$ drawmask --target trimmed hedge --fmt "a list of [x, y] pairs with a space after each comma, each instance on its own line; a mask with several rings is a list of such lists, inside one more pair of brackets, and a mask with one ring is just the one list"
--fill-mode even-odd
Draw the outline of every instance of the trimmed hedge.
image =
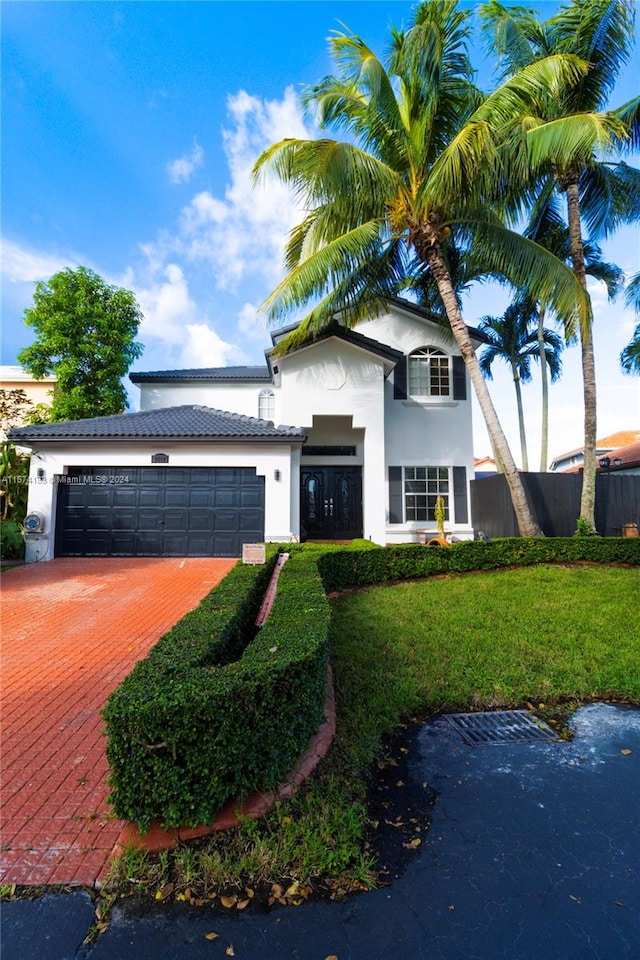
[[229, 799], [242, 798], [253, 792], [272, 789], [300, 757], [322, 720], [326, 685], [329, 609], [314, 556], [299, 553], [282, 567], [275, 604], [267, 624], [257, 633], [253, 625], [277, 557], [274, 552], [264, 567], [237, 565], [223, 582], [164, 636], [110, 697], [103, 712], [108, 735], [107, 756], [111, 769], [111, 800], [116, 816], [136, 822], [143, 831], [152, 819], [161, 819], [166, 827], [191, 826], [211, 821]]
[[585, 537], [566, 538], [515, 538], [495, 539], [488, 543], [483, 541], [462, 541], [449, 547], [410, 545], [391, 547], [374, 551], [343, 551], [323, 554], [318, 559], [318, 566], [327, 592], [393, 581], [414, 579], [439, 574], [495, 569], [506, 566], [542, 563], [586, 561], [640, 565], [640, 539]]
[[316, 544], [287, 546], [291, 556], [282, 568], [271, 616], [259, 632], [253, 625], [277, 558], [276, 548], [269, 548], [267, 564], [259, 567], [238, 564], [223, 582], [164, 636], [110, 697], [103, 712], [108, 734], [107, 756], [111, 767], [111, 799], [116, 816], [136, 822], [143, 831], [156, 818], [170, 828], [210, 822], [229, 799], [241, 799], [255, 791], [271, 791], [298, 760], [322, 721], [325, 698], [330, 609], [325, 592], [386, 582], [544, 562], [591, 561], [640, 565], [640, 539], [576, 537], [459, 542], [448, 548], [415, 545], [381, 548], [363, 540], [346, 549]]

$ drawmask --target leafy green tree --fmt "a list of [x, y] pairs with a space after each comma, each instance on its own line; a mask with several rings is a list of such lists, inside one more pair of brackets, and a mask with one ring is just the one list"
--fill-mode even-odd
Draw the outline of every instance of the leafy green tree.
[[[640, 323], [637, 323], [631, 340], [621, 353], [620, 358], [621, 367], [625, 373], [640, 375]], [[625, 292], [625, 298], [627, 305], [633, 308], [636, 313], [640, 315], [640, 271], [630, 281]]]
[[435, 0], [417, 5], [410, 30], [393, 32], [386, 67], [359, 36], [337, 32], [330, 42], [337, 73], [305, 91], [306, 106], [316, 108], [319, 124], [346, 132], [348, 141], [287, 139], [271, 146], [256, 162], [256, 178], [269, 169], [293, 189], [309, 213], [292, 231], [285, 252], [286, 276], [263, 305], [272, 320], [307, 307], [308, 313], [280, 347], [281, 351], [308, 339], [339, 318], [348, 326], [384, 307], [384, 297], [403, 287], [412, 258], [429, 269], [482, 410], [494, 451], [503, 467], [522, 535], [541, 535], [489, 394], [462, 314], [443, 248], [452, 234], [464, 240], [486, 273], [502, 275], [519, 288], [528, 280], [562, 314], [587, 309], [579, 285], [567, 267], [534, 243], [505, 228], [490, 206], [505, 190], [506, 159], [499, 154], [505, 124], [536, 108], [535, 101], [583, 74], [587, 66], [574, 57], [560, 57], [534, 64], [484, 100], [475, 85], [467, 51], [469, 13], [448, 0]]
[[80, 266], [75, 270], [68, 268], [55, 274], [49, 281], [36, 283], [33, 306], [24, 311], [24, 321], [36, 334], [34, 342], [18, 354], [18, 362], [38, 380], [49, 374], [57, 376], [57, 389], [52, 402], [50, 418], [54, 422], [120, 413], [128, 406], [126, 393], [122, 381], [133, 361], [141, 355], [143, 347], [134, 340], [143, 316], [132, 292], [109, 285], [90, 269]]
[[[558, 191], [565, 198], [573, 269], [586, 292], [584, 227], [593, 241], [610, 234], [621, 224], [640, 219], [640, 172], [620, 159], [621, 153], [638, 145], [640, 137], [640, 96], [612, 112], [605, 109], [622, 66], [629, 60], [632, 48], [635, 10], [632, 0], [574, 0], [549, 19], [540, 23], [534, 13], [521, 7], [506, 7], [494, 0], [483, 7], [483, 16], [492, 47], [501, 59], [505, 75], [516, 75], [549, 55], [574, 55], [589, 63], [589, 70], [571, 86], [540, 101], [542, 109], [526, 118], [519, 141], [528, 162], [532, 194], [540, 207]], [[585, 455], [580, 513], [584, 522], [594, 528], [596, 457], [596, 377], [591, 322], [580, 325], [584, 407]]]
[[538, 312], [535, 304], [524, 300], [518, 300], [509, 305], [502, 317], [486, 316], [480, 320], [479, 329], [490, 342], [482, 351], [480, 358], [480, 368], [487, 379], [492, 379], [492, 367], [494, 360], [501, 359], [510, 366], [515, 387], [517, 406], [523, 471], [529, 469], [521, 384], [531, 382], [531, 359], [543, 356], [552, 382], [559, 378], [561, 371], [561, 355], [563, 344], [561, 337], [554, 331], [542, 328], [542, 352], [540, 348], [538, 329]]

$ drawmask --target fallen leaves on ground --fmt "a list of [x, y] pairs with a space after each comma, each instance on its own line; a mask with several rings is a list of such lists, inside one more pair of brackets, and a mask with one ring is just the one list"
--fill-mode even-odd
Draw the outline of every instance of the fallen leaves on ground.
[[403, 843], [403, 847], [407, 849], [415, 849], [421, 845], [422, 841], [421, 839], [416, 837], [407, 843]]
[[304, 885], [298, 881], [294, 881], [285, 891], [281, 884], [276, 883], [272, 885], [270, 896], [268, 902], [270, 906], [276, 903], [283, 905], [288, 905], [299, 906], [308, 898], [312, 891], [312, 886]]

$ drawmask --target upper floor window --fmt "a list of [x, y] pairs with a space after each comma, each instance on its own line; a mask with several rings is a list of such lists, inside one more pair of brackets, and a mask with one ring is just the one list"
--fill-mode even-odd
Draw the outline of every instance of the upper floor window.
[[441, 397], [450, 395], [450, 370], [449, 357], [441, 350], [431, 347], [426, 347], [413, 351], [408, 357], [409, 389], [409, 396], [414, 397]]
[[271, 389], [262, 389], [259, 394], [258, 416], [260, 419], [273, 420], [275, 416], [275, 392]]

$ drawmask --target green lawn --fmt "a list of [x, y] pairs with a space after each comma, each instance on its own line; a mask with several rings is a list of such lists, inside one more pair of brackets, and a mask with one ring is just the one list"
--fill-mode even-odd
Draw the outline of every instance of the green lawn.
[[372, 861], [363, 846], [367, 817], [365, 800], [369, 773], [380, 756], [381, 737], [395, 728], [403, 717], [416, 713], [425, 716], [440, 710], [469, 709], [543, 703], [547, 713], [561, 702], [602, 698], [640, 701], [640, 576], [637, 570], [593, 565], [541, 566], [446, 577], [346, 593], [333, 600], [332, 653], [338, 705], [338, 734], [328, 755], [297, 796], [262, 820], [159, 857], [124, 858], [116, 874], [120, 882], [133, 873], [151, 893], [170, 880], [176, 891], [187, 887], [204, 895], [222, 887], [239, 889], [294, 880], [313, 885], [343, 873], [342, 882], [371, 880]]

